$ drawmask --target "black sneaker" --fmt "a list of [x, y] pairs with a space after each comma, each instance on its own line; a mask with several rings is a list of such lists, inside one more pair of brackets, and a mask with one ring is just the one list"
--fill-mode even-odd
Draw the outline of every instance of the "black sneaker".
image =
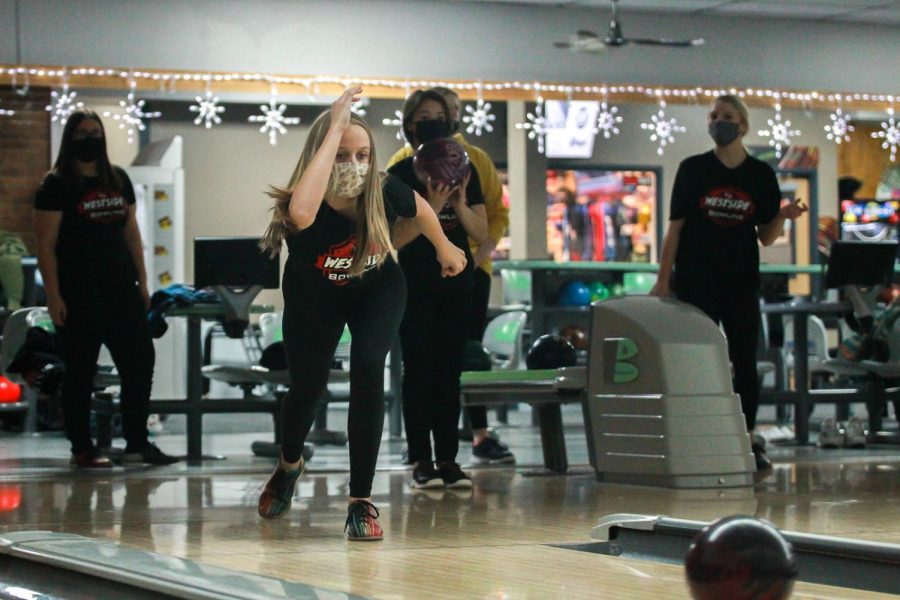
[[461, 468], [458, 463], [451, 461], [442, 462], [438, 467], [438, 472], [444, 484], [447, 488], [472, 488], [472, 480]]
[[161, 451], [154, 443], [149, 443], [140, 451], [134, 451], [127, 448], [123, 454], [121, 460], [122, 464], [139, 464], [162, 465], [170, 465], [180, 461], [180, 458], [168, 455]]
[[757, 472], [767, 471], [772, 469], [772, 463], [767, 457], [764, 449], [760, 444], [753, 443], [751, 447], [754, 457]]
[[475, 462], [481, 464], [515, 464], [515, 458], [513, 454], [509, 451], [507, 447], [491, 437], [487, 437], [472, 448], [473, 457]]
[[91, 448], [85, 451], [77, 453], [73, 453], [70, 459], [70, 465], [79, 468], [100, 468], [102, 469], [111, 468], [113, 465], [110, 459], [103, 453], [96, 448]]
[[430, 461], [420, 461], [414, 466], [412, 476], [411, 487], [415, 489], [427, 489], [443, 487], [445, 483], [444, 479], [439, 474]]

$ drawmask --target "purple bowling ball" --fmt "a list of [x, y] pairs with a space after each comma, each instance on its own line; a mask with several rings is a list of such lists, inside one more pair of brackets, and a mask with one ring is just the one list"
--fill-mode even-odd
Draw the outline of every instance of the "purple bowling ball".
[[427, 184], [429, 176], [433, 185], [443, 184], [453, 186], [461, 184], [469, 172], [470, 167], [468, 155], [462, 145], [450, 138], [438, 138], [421, 145], [416, 151], [413, 157], [413, 166], [416, 176], [423, 184]]

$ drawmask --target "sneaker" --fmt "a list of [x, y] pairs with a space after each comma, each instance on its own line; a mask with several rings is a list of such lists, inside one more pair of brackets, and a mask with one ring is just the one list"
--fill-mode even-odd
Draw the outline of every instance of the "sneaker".
[[848, 448], [865, 448], [867, 443], [867, 437], [864, 424], [861, 420], [856, 417], [851, 417], [844, 428], [843, 437], [843, 447]]
[[348, 505], [348, 515], [345, 524], [345, 530], [350, 541], [375, 541], [383, 539], [383, 530], [377, 520], [379, 516], [379, 509], [369, 502], [365, 500], [356, 500]]
[[515, 457], [505, 446], [491, 437], [487, 437], [478, 444], [473, 446], [472, 451], [474, 462], [481, 464], [515, 464]]
[[121, 460], [122, 464], [146, 464], [162, 466], [163, 465], [170, 465], [180, 461], [180, 458], [168, 455], [161, 450], [153, 443], [149, 443], [140, 451], [134, 451], [127, 448], [123, 454]]
[[772, 463], [767, 457], [764, 449], [759, 445], [754, 443], [751, 446], [754, 457], [757, 472], [767, 471], [772, 469]]
[[472, 480], [461, 468], [458, 463], [451, 461], [445, 461], [439, 465], [438, 472], [444, 484], [447, 488], [472, 488]]
[[443, 487], [445, 482], [434, 467], [433, 463], [429, 461], [420, 461], [414, 466], [412, 476], [411, 487], [415, 489], [426, 489]]
[[823, 423], [822, 428], [819, 434], [817, 444], [820, 448], [831, 449], [840, 448], [844, 443], [844, 435], [835, 420], [831, 418], [826, 418]]
[[287, 513], [291, 506], [296, 483], [305, 468], [305, 461], [301, 458], [299, 467], [291, 470], [285, 470], [278, 465], [263, 489], [258, 502], [258, 515], [265, 519], [277, 519]]
[[113, 465], [111, 459], [94, 447], [90, 449], [79, 453], [73, 453], [70, 459], [70, 465], [79, 468], [111, 468]]

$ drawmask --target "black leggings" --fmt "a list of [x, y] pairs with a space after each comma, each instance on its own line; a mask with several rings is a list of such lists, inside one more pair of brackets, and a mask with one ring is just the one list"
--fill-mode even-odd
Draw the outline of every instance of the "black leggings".
[[463, 350], [468, 331], [469, 304], [472, 290], [471, 272], [467, 271], [453, 278], [444, 279], [434, 286], [410, 286], [406, 311], [400, 330], [404, 368], [403, 387], [403, 411], [410, 463], [432, 460], [431, 436], [434, 436], [434, 459], [438, 462], [455, 461], [459, 446], [457, 428], [460, 412], [460, 376], [462, 369]]
[[[479, 268], [475, 268], [473, 275], [473, 290], [468, 323], [469, 329], [467, 339], [481, 342], [487, 323], [487, 311], [490, 297], [491, 275]], [[476, 430], [488, 428], [486, 406], [468, 406], [467, 410], [472, 429]]]
[[729, 356], [734, 372], [734, 391], [740, 395], [742, 408], [745, 418], [748, 431], [752, 431], [755, 426], [759, 400], [759, 385], [757, 367], [757, 348], [759, 340], [760, 320], [759, 298], [755, 292], [743, 290], [723, 289], [701, 293], [696, 290], [678, 291], [678, 299], [694, 305], [711, 317], [717, 324], [721, 324], [727, 339]]
[[338, 288], [331, 293], [321, 294], [322, 285], [309, 286], [289, 279], [287, 270], [284, 283], [285, 307], [283, 325], [284, 346], [291, 380], [290, 391], [283, 406], [282, 453], [285, 461], [291, 463], [300, 460], [303, 445], [314, 420], [317, 405], [325, 391], [335, 350], [346, 323], [352, 335], [350, 362], [350, 397], [348, 423], [350, 463], [350, 496], [360, 498], [370, 497], [383, 428], [384, 414], [384, 375], [385, 359], [396, 336], [405, 305], [406, 287], [404, 275], [396, 263], [388, 259], [371, 279], [358, 287]]
[[62, 383], [62, 394], [65, 428], [73, 453], [80, 453], [93, 448], [90, 432], [91, 403], [98, 357], [101, 345], [107, 346], [121, 379], [121, 407], [123, 434], [129, 451], [141, 451], [148, 442], [147, 420], [149, 412], [155, 354], [145, 308], [137, 287], [127, 287], [84, 298], [63, 295], [68, 310], [65, 325], [57, 328], [66, 368]]

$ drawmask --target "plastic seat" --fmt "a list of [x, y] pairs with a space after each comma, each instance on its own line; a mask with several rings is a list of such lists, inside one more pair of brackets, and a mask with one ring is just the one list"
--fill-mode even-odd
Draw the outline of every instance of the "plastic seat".
[[505, 310], [523, 309], [531, 304], [532, 275], [530, 271], [525, 270], [503, 269], [500, 272], [503, 288], [503, 304]]
[[[845, 360], [832, 358], [828, 354], [827, 331], [823, 321], [815, 315], [810, 315], [807, 322], [808, 340], [808, 372], [812, 378], [833, 375], [844, 377], [858, 377], [866, 375], [866, 370], [862, 368], [860, 364]], [[794, 335], [793, 318], [787, 317], [784, 321], [784, 353], [786, 369], [792, 370], [794, 366]]]
[[528, 313], [522, 309], [502, 313], [489, 322], [482, 339], [482, 344], [491, 354], [494, 370], [514, 370], [524, 368], [524, 360], [522, 346], [522, 340]]

